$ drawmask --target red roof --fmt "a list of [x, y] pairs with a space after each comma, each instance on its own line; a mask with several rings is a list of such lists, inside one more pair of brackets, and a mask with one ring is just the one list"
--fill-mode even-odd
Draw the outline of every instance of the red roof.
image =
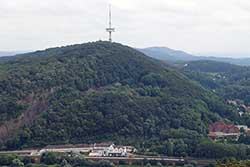
[[238, 133], [240, 132], [239, 128], [232, 124], [228, 124], [228, 125], [223, 122], [217, 122], [211, 125], [209, 125], [209, 131], [212, 132], [216, 132], [231, 133]]

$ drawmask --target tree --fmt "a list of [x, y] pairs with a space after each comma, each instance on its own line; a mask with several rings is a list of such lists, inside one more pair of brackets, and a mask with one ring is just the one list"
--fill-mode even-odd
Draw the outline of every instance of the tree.
[[179, 141], [175, 142], [174, 152], [175, 156], [180, 156], [178, 157], [182, 156], [183, 157], [187, 156], [187, 151], [188, 147], [187, 146], [184, 142], [183, 140], [177, 140]]
[[24, 165], [24, 163], [19, 159], [14, 159], [12, 162], [11, 166], [14, 167], [23, 167]]
[[166, 148], [165, 146], [166, 151], [166, 155], [171, 156], [173, 156], [174, 152], [174, 145], [172, 141], [168, 141], [166, 144]]
[[107, 161], [103, 161], [105, 160], [101, 161], [98, 163], [98, 167], [114, 167], [114, 166], [111, 162]]
[[59, 158], [55, 153], [47, 152], [49, 153], [45, 153], [42, 155], [41, 162], [47, 164], [48, 165], [52, 165], [58, 163], [58, 158]]
[[66, 161], [68, 160], [63, 159], [63, 161], [61, 163], [61, 167], [73, 167]]

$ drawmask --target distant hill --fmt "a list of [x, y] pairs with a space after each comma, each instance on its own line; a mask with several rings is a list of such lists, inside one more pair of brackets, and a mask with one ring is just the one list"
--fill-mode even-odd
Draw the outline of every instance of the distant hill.
[[[206, 137], [208, 124], [223, 119], [237, 120], [238, 116], [236, 112], [216, 95], [196, 84], [180, 73], [174, 70], [160, 61], [148, 57], [136, 50], [120, 44], [105, 42], [96, 42], [49, 49], [14, 57], [6, 62], [0, 65], [0, 139], [2, 139], [2, 148], [38, 147], [50, 144], [59, 144], [110, 141], [115, 141], [119, 143], [129, 143], [138, 144], [138, 147], [154, 147], [157, 152], [163, 152], [167, 141], [171, 142], [176, 153], [169, 153], [168, 155], [182, 156], [193, 153], [197, 144], [202, 138]], [[178, 153], [180, 147], [185, 150]], [[145, 142], [145, 146], [140, 145]]]
[[151, 48], [139, 49], [139, 50], [145, 54], [149, 56], [160, 60], [175, 61], [190, 61], [199, 60], [199, 57], [194, 56], [190, 54], [186, 53], [182, 51], [175, 50], [165, 47], [149, 47]]
[[188, 61], [207, 60], [216, 61], [220, 62], [224, 62], [238, 65], [245, 66], [249, 66], [250, 64], [250, 58], [231, 58], [215, 57], [195, 56], [185, 52], [171, 49], [166, 47], [148, 47], [150, 48], [138, 49], [138, 50], [151, 57], [161, 60], [172, 62], [184, 62]]
[[5, 56], [12, 56], [17, 54], [17, 52], [1, 52], [0, 50], [0, 57]]
[[29, 52], [27, 51], [23, 51], [9, 52], [1, 52], [0, 50], [0, 63], [3, 63], [7, 61], [15, 58], [15, 55], [21, 56], [22, 54], [27, 53]]

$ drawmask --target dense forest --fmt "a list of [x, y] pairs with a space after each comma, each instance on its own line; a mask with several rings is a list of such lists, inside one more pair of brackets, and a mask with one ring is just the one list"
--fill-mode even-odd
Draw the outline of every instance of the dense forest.
[[[187, 63], [184, 67], [183, 65], [181, 69], [184, 75], [197, 82], [207, 89], [209, 89], [229, 103], [233, 106], [237, 108], [238, 112], [242, 113], [239, 123], [244, 125], [250, 126], [250, 120], [249, 116], [250, 110], [250, 67], [246, 67], [234, 65], [226, 63], [217, 62], [211, 61], [195, 61]], [[243, 136], [239, 139], [242, 143], [249, 144], [249, 140], [250, 136]], [[179, 63], [178, 67], [181, 67]]]
[[244, 104], [249, 105], [250, 105], [250, 67], [246, 67], [234, 65], [226, 63], [217, 62], [211, 61], [195, 61], [193, 62], [189, 62], [187, 66], [186, 66], [182, 69], [187, 76], [191, 79], [198, 81], [201, 85], [207, 88], [212, 90], [225, 99], [236, 100], [242, 100]]
[[[207, 126], [211, 123], [222, 119], [226, 119], [237, 122], [239, 118], [237, 111], [233, 107], [226, 104], [224, 100], [212, 92], [199, 85], [160, 61], [155, 60], [129, 47], [120, 44], [98, 41], [100, 42], [89, 43], [45, 50], [13, 57], [0, 63], [0, 148], [5, 149], [18, 149], [28, 147], [40, 147], [50, 144], [85, 143], [104, 141], [113, 141], [119, 143], [132, 144], [142, 149], [151, 148], [151, 151], [167, 155], [183, 156], [195, 154], [198, 145], [206, 138]], [[172, 152], [166, 153], [165, 147], [170, 147]]]

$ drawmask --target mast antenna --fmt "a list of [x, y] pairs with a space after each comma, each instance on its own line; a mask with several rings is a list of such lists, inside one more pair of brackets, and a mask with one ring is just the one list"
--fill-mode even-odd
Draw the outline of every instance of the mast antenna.
[[107, 33], [108, 31], [109, 37], [109, 42], [112, 42], [112, 33], [115, 32], [115, 28], [112, 28], [112, 16], [111, 9], [111, 5], [109, 5], [109, 26], [110, 27], [106, 28]]

